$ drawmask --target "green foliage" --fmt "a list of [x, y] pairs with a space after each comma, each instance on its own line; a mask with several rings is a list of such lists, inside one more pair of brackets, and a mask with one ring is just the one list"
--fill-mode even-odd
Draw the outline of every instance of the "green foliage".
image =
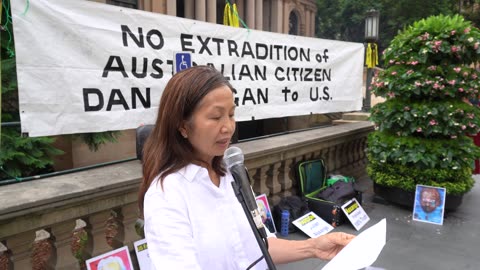
[[[18, 126], [5, 126], [1, 128], [0, 163], [0, 180], [51, 172], [53, 163], [52, 156], [64, 153], [52, 146], [54, 138], [42, 137], [34, 138], [22, 137]], [[1, 123], [19, 121], [18, 106], [17, 85], [15, 63], [15, 58], [10, 58], [6, 55], [2, 55], [1, 67], [2, 77], [2, 119]], [[2, 35], [2, 53], [5, 44]]]
[[52, 146], [54, 139], [46, 137], [30, 138], [21, 137], [18, 128], [8, 127], [2, 128], [1, 140], [2, 142], [0, 154], [0, 166], [3, 168], [0, 171], [0, 180], [7, 179], [14, 177], [27, 176], [34, 175], [51, 171], [53, 163], [51, 156], [64, 153]]
[[478, 28], [480, 25], [480, 14], [479, 10], [480, 6], [480, 0], [469, 0], [465, 1], [458, 1], [459, 9], [460, 9], [459, 13], [464, 16], [467, 20], [471, 21], [473, 25], [474, 25]]
[[386, 98], [386, 102], [375, 105], [372, 109], [370, 119], [376, 124], [377, 131], [369, 135], [367, 154], [369, 161], [368, 173], [376, 183], [397, 187], [412, 191], [416, 184], [421, 184], [446, 187], [448, 193], [455, 194], [465, 193], [473, 187], [472, 168], [473, 161], [480, 157], [480, 148], [474, 145], [468, 135], [480, 132], [480, 109], [466, 102], [467, 98], [478, 100], [480, 84], [478, 78], [480, 74], [471, 64], [480, 60], [480, 31], [459, 15], [451, 16], [438, 15], [423, 19], [406, 28], [395, 37], [383, 55], [386, 69], [375, 76], [372, 82], [372, 93]]
[[376, 131], [369, 134], [367, 152], [376, 162], [388, 164], [399, 164], [410, 168], [427, 169], [444, 169], [457, 170], [467, 167], [471, 169], [474, 159], [480, 156], [480, 148], [474, 145], [472, 139], [466, 136], [461, 136], [456, 139], [440, 138], [429, 138], [408, 136], [402, 137], [384, 132]]
[[[316, 32], [317, 36], [321, 38], [336, 39], [357, 42], [364, 42], [364, 22], [367, 11], [373, 8], [380, 11], [379, 39], [380, 52], [388, 45], [398, 31], [418, 20], [433, 15], [443, 14], [448, 15], [454, 14], [457, 10], [457, 1], [449, 0], [431, 0], [427, 1], [409, 0], [382, 0], [378, 1], [338, 0], [317, 0], [317, 15]], [[475, 15], [475, 12], [470, 13]]]
[[364, 25], [365, 15], [368, 10], [373, 8], [380, 9], [381, 5], [378, 1], [336, 0], [317, 0], [317, 13], [316, 32], [317, 36], [321, 38], [360, 42], [364, 42]]
[[455, 99], [450, 99], [449, 101], [439, 100], [423, 100], [405, 101], [397, 98], [388, 100], [375, 106], [371, 111], [370, 121], [378, 123], [378, 131], [388, 131], [399, 136], [417, 136], [427, 138], [442, 137], [449, 136], [453, 139], [466, 134], [477, 134], [480, 130], [480, 109]]
[[407, 27], [394, 38], [385, 52], [384, 57], [386, 66], [398, 65], [398, 61], [402, 64], [415, 61], [424, 64], [428, 61], [428, 65], [457, 64], [463, 64], [475, 62], [479, 59], [479, 39], [479, 30], [471, 25], [471, 22], [465, 21], [463, 17], [458, 15], [452, 16], [439, 15], [420, 20]]
[[367, 167], [367, 173], [380, 185], [391, 187], [397, 187], [407, 191], [414, 192], [417, 184], [432, 186], [440, 186], [446, 188], [447, 194], [460, 195], [466, 193], [473, 187], [474, 183], [472, 176], [472, 171], [470, 167], [466, 167], [456, 170], [434, 168], [436, 169], [420, 169], [413, 167], [404, 166], [400, 164], [384, 163], [378, 162], [369, 156], [370, 161]]
[[85, 143], [86, 143], [91, 151], [97, 151], [100, 147], [102, 145], [109, 142], [116, 143], [119, 136], [120, 136], [121, 132], [117, 131], [107, 131], [105, 132], [93, 133], [89, 133], [73, 134], [74, 138], [78, 138], [80, 139]]
[[383, 48], [390, 43], [393, 37], [395, 37], [401, 29], [421, 19], [434, 15], [444, 14], [445, 15], [454, 15], [457, 11], [457, 0], [431, 0], [427, 1], [409, 0], [381, 0], [381, 7], [380, 11], [381, 15], [380, 24], [380, 31], [381, 47]]

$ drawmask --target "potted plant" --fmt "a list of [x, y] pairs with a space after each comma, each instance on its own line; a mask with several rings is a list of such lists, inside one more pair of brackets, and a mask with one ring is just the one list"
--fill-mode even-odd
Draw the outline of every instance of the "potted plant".
[[460, 205], [462, 196], [473, 187], [472, 171], [474, 160], [480, 157], [480, 148], [474, 145], [469, 135], [477, 134], [480, 130], [480, 111], [478, 107], [470, 104], [469, 100], [479, 100], [480, 72], [474, 66], [480, 59], [480, 31], [460, 16], [446, 16], [440, 15], [423, 19], [406, 28], [397, 35], [383, 54], [385, 69], [374, 76], [371, 90], [375, 95], [383, 97], [387, 100], [372, 107], [370, 119], [375, 123], [376, 130], [369, 135], [367, 154], [368, 161], [367, 172], [374, 182], [374, 192], [388, 200], [407, 206], [413, 206], [414, 192], [417, 184], [445, 187], [447, 192], [446, 209], [451, 211]]

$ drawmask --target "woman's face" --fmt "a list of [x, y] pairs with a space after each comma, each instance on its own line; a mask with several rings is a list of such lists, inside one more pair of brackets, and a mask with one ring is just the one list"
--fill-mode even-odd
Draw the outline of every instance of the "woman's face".
[[194, 149], [195, 158], [211, 164], [212, 159], [216, 156], [221, 156], [228, 147], [232, 136], [235, 130], [235, 122], [234, 115], [235, 107], [233, 94], [229, 87], [225, 86], [221, 86], [213, 90], [202, 99], [193, 113], [191, 119], [185, 122], [180, 129], [181, 134], [188, 139]]

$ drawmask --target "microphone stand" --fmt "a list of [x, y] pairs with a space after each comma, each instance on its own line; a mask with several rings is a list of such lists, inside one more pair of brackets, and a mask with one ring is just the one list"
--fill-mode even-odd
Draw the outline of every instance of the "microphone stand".
[[[236, 196], [242, 206], [243, 209], [256, 239], [259, 247], [267, 264], [269, 270], [276, 270], [276, 268], [269, 253], [265, 243], [260, 235], [260, 234], [257, 227], [256, 226], [251, 213], [248, 208], [244, 199], [244, 196], [242, 191], [235, 181], [232, 181], [232, 186]], [[267, 241], [266, 238], [265, 241]]]

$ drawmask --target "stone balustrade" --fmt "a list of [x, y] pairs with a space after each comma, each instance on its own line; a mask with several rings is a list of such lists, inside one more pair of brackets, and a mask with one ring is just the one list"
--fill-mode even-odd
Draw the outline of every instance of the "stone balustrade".
[[[138, 218], [137, 193], [141, 175], [141, 168], [139, 160], [64, 175], [4, 186], [0, 186], [0, 270], [49, 269], [85, 269], [85, 260], [125, 245], [133, 250], [133, 242], [142, 238], [137, 233], [135, 227]], [[245, 164], [249, 171], [254, 189], [257, 194], [266, 193], [272, 206], [283, 197], [298, 193], [291, 168], [298, 161], [322, 157], [326, 162], [329, 173], [337, 173], [353, 176], [357, 179], [365, 175], [365, 162], [366, 135], [373, 130], [373, 125], [368, 122], [353, 123], [305, 131], [236, 144], [245, 153]], [[135, 256], [131, 256], [135, 263]]]

